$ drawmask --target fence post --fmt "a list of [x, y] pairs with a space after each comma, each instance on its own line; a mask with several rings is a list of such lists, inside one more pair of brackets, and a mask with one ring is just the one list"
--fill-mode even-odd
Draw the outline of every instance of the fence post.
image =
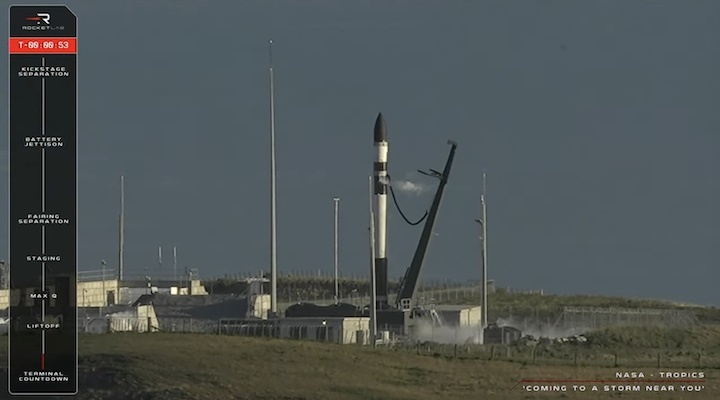
[[148, 325], [147, 332], [151, 332], [151, 317], [147, 317], [147, 323]]
[[616, 351], [614, 354], [614, 367], [617, 368], [618, 366], [618, 355]]
[[532, 349], [532, 363], [535, 364], [536, 360], [536, 346], [533, 346]]
[[700, 368], [702, 367], [702, 355], [701, 351], [698, 351], [697, 367]]
[[661, 356], [659, 352], [658, 351], [657, 358], [657, 368], [660, 368], [661, 366]]
[[492, 347], [491, 345], [491, 350], [489, 360], [493, 360], [494, 354], [494, 347], [495, 349], [494, 344]]
[[416, 351], [417, 355], [420, 355], [420, 342], [418, 341], [416, 345]]

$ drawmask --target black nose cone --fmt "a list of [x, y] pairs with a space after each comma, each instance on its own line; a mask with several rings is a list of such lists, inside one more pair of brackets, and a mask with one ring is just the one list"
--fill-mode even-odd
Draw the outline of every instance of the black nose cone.
[[387, 135], [385, 122], [382, 113], [379, 113], [375, 123], [374, 132], [374, 143], [383, 142], [387, 142]]

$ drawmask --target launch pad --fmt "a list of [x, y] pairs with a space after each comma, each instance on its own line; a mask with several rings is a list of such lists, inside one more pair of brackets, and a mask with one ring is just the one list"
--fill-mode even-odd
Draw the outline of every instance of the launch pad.
[[388, 285], [387, 232], [387, 193], [392, 194], [397, 206], [388, 171], [388, 140], [386, 124], [381, 112], [375, 122], [373, 136], [376, 155], [373, 167], [372, 195], [374, 199], [371, 203], [371, 215], [376, 216], [371, 222], [373, 258], [373, 269], [372, 274], [375, 278], [371, 285], [375, 295], [375, 303], [360, 311], [355, 306], [339, 304], [333, 306], [323, 307], [307, 304], [300, 304], [290, 307], [286, 312], [286, 317], [294, 318], [305, 317], [341, 317], [370, 316], [376, 329], [404, 336], [408, 336], [419, 321], [429, 322], [434, 325], [444, 325], [444, 318], [434, 307], [419, 304], [417, 300], [417, 290], [424, 259], [431, 240], [434, 225], [440, 207], [445, 187], [448, 181], [457, 146], [456, 142], [448, 141], [451, 147], [446, 163], [442, 172], [430, 169], [429, 172], [418, 171], [423, 174], [438, 179], [439, 183], [430, 208], [426, 214], [419, 222], [410, 224], [416, 225], [425, 220], [419, 242], [410, 265], [406, 270], [394, 303], [389, 302]]

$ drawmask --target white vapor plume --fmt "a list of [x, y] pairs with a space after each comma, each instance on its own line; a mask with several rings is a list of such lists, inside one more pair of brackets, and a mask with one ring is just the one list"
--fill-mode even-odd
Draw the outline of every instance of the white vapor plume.
[[392, 186], [402, 192], [410, 194], [419, 195], [427, 191], [428, 187], [422, 184], [404, 180], [394, 181]]
[[523, 336], [529, 335], [538, 338], [542, 337], [550, 339], [569, 337], [586, 333], [591, 329], [582, 327], [564, 328], [554, 327], [553, 325], [543, 321], [511, 318], [507, 319], [498, 318], [497, 323], [498, 326], [509, 326], [517, 328], [521, 330]]
[[415, 325], [414, 339], [422, 342], [426, 341], [444, 344], [476, 344], [480, 342], [479, 338], [481, 330], [479, 324], [476, 326], [434, 326], [430, 321], [420, 321]]

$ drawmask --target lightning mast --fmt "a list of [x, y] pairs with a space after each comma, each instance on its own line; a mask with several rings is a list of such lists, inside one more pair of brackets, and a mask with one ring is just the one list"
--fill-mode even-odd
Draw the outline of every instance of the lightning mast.
[[119, 231], [118, 266], [118, 279], [121, 280], [123, 279], [124, 266], [124, 242], [125, 206], [124, 180], [124, 176], [121, 175], [120, 180], [120, 203], [119, 226]]
[[487, 267], [487, 215], [486, 192], [486, 174], [483, 172], [483, 189], [481, 197], [482, 219], [482, 262], [482, 329], [487, 328], [488, 299], [487, 286], [488, 288]]
[[270, 217], [271, 221], [270, 256], [271, 264], [271, 311], [273, 315], [277, 315], [277, 271], [276, 248], [276, 174], [275, 151], [275, 118], [274, 95], [274, 79], [273, 70], [272, 47], [273, 41], [269, 39], [269, 69], [270, 101], [270, 107], [271, 127], [270, 131], [271, 141], [271, 215]]

